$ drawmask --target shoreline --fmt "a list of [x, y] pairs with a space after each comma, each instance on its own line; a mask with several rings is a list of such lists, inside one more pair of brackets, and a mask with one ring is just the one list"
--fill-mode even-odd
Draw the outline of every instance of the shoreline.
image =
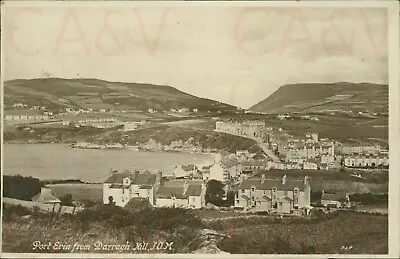
[[31, 143], [24, 142], [20, 143], [16, 142], [4, 142], [3, 145], [38, 145], [42, 144], [51, 145], [62, 145], [71, 149], [88, 150], [125, 150], [141, 152], [145, 152], [168, 153], [183, 153], [192, 154], [211, 155], [219, 161], [221, 160], [221, 151], [211, 152], [194, 151], [182, 149], [180, 150], [166, 150], [144, 149], [137, 146], [114, 147], [108, 147], [105, 145], [99, 145], [98, 144], [99, 148], [93, 148], [87, 147], [89, 148], [79, 147], [70, 147], [72, 146], [70, 145], [74, 143], [58, 142], [33, 142], [35, 143], [29, 142]]
[[[198, 152], [181, 150], [171, 151], [149, 150], [138, 150], [127, 148], [117, 149], [113, 148], [107, 149], [108, 148], [98, 149], [91, 149], [75, 148], [71, 148], [69, 143], [51, 143], [3, 143], [7, 146], [17, 146], [30, 145], [35, 144], [39, 146], [50, 145], [59, 146], [67, 149], [73, 152], [74, 149], [84, 150], [91, 151], [125, 151], [124, 154], [127, 152], [142, 153], [153, 153], [155, 156], [157, 153], [164, 154], [168, 154], [195, 155], [203, 155], [208, 156], [202, 161], [196, 161], [189, 163], [196, 165], [200, 170], [202, 166], [206, 166], [214, 164], [216, 162], [220, 161], [220, 152]], [[65, 178], [61, 177], [57, 178], [49, 178], [38, 175], [38, 176], [28, 174], [30, 176], [39, 179], [43, 182], [54, 181], [62, 181], [71, 180], [71, 176], [65, 176]], [[79, 180], [83, 182], [79, 184], [98, 184], [102, 182], [96, 181], [91, 181], [83, 179], [75, 178], [72, 180]], [[3, 172], [4, 175], [11, 176], [21, 175], [22, 176], [28, 176], [26, 172], [30, 170], [23, 170], [27, 171], [24, 173], [20, 171], [21, 172], [9, 173]], [[178, 165], [180, 163], [171, 163], [171, 167]], [[171, 174], [165, 174], [164, 176], [168, 177], [173, 175], [171, 171]], [[145, 171], [147, 170], [152, 171], [149, 167], [140, 171]], [[8, 152], [6, 146], [4, 152]], [[79, 183], [67, 183], [70, 184], [77, 184]]]

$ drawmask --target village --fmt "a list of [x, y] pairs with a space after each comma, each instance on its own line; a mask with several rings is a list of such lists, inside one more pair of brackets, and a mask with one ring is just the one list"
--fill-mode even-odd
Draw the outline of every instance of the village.
[[[237, 150], [235, 154], [222, 154], [210, 165], [197, 166], [193, 164], [185, 165], [176, 165], [172, 176], [163, 176], [162, 172], [152, 173], [127, 172], [121, 173], [115, 172], [104, 182], [103, 193], [103, 204], [113, 204], [123, 207], [133, 198], [147, 198], [151, 205], [157, 207], [180, 207], [198, 209], [213, 206], [206, 203], [207, 183], [214, 181], [221, 182], [224, 187], [223, 199], [227, 199], [227, 193], [232, 190], [235, 194], [234, 201], [231, 207], [237, 211], [248, 212], [268, 212], [282, 214], [308, 214], [312, 207], [310, 198], [311, 188], [307, 175], [302, 179], [294, 178], [290, 175], [297, 170], [320, 170], [322, 175], [324, 170], [339, 170], [345, 168], [355, 168], [367, 170], [388, 169], [388, 152], [377, 145], [346, 145], [333, 140], [325, 139], [319, 139], [317, 133], [309, 133], [302, 139], [297, 139], [281, 129], [275, 129], [268, 127], [261, 121], [245, 121], [244, 123], [216, 121], [216, 131], [253, 138], [265, 145], [273, 152], [273, 156], [269, 157], [264, 154], [252, 154], [245, 150]], [[350, 206], [349, 193], [329, 193], [322, 191], [321, 203], [324, 207], [331, 206], [338, 208]], [[288, 172], [280, 179], [268, 177], [268, 171], [276, 169]], [[351, 173], [352, 177], [362, 177], [358, 174]]]
[[[121, 172], [113, 170], [103, 184], [103, 203], [123, 207], [134, 198], [145, 198], [153, 207], [179, 207], [195, 209], [217, 207], [216, 205], [206, 201], [207, 187], [210, 181], [219, 182], [223, 188], [222, 200], [227, 200], [230, 192], [235, 194], [231, 197], [230, 208], [242, 212], [262, 212], [299, 215], [308, 214], [312, 208], [310, 196], [312, 191], [307, 174], [300, 180], [295, 171], [318, 171], [321, 175], [326, 171], [340, 171], [351, 169], [350, 177], [363, 178], [358, 171], [389, 170], [388, 151], [375, 143], [342, 143], [334, 139], [322, 138], [315, 132], [310, 132], [301, 137], [296, 137], [279, 127], [272, 127], [263, 120], [247, 120], [237, 121], [230, 119], [221, 119], [213, 117], [215, 132], [243, 137], [254, 140], [263, 152], [252, 153], [247, 150], [237, 150], [233, 153], [223, 151], [216, 153], [213, 163], [200, 165], [190, 164], [177, 164], [172, 172], [127, 171]], [[25, 122], [31, 123], [56, 122], [64, 126], [110, 128], [121, 126], [122, 131], [132, 131], [148, 123], [144, 120], [139, 121], [123, 122], [115, 118], [109, 110], [80, 109], [80, 110], [67, 109], [55, 114], [45, 107], [29, 107], [25, 104], [17, 103], [5, 115], [5, 121], [18, 123]], [[320, 204], [327, 207], [332, 205], [337, 208], [350, 206], [349, 196], [348, 192], [332, 193], [322, 191]], [[100, 146], [88, 143], [77, 143], [70, 146], [78, 148], [100, 148]], [[198, 113], [197, 109], [190, 111], [185, 107], [170, 112], [183, 113]], [[276, 170], [287, 173], [278, 178], [270, 176], [268, 172]], [[302, 116], [302, 119], [318, 121], [318, 116]], [[120, 143], [105, 146], [109, 148], [123, 148]], [[289, 115], [278, 115], [279, 120], [287, 120]], [[148, 113], [156, 113], [155, 109], [149, 109]], [[58, 199], [54, 197], [51, 203]]]

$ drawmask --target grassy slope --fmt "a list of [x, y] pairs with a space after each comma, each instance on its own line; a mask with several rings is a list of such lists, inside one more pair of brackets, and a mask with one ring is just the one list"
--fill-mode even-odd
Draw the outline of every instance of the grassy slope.
[[[252, 218], [228, 219], [204, 222], [199, 219], [195, 211], [174, 209], [166, 209], [146, 210], [138, 212], [129, 212], [119, 208], [111, 209], [107, 206], [74, 215], [65, 215], [57, 217], [48, 213], [34, 213], [18, 208], [5, 206], [3, 226], [3, 252], [39, 252], [32, 250], [32, 241], [39, 240], [45, 242], [59, 240], [66, 244], [73, 244], [77, 242], [90, 245], [99, 240], [108, 244], [123, 244], [128, 240], [131, 244], [144, 239], [150, 243], [154, 240], [161, 241], [174, 241], [174, 250], [169, 252], [182, 253], [189, 253], [197, 248], [200, 243], [198, 230], [204, 228], [210, 228], [229, 235], [231, 237], [219, 242], [218, 247], [223, 250], [232, 253], [305, 253], [309, 252], [320, 253], [343, 253], [341, 246], [353, 246], [352, 250], [347, 253], [368, 253], [373, 254], [388, 253], [388, 217], [379, 215], [368, 215], [360, 213], [348, 212], [333, 213], [328, 216], [319, 215], [308, 219], [298, 219], [285, 218], [281, 219], [274, 217]], [[20, 216], [28, 214], [32, 215], [26, 220]], [[53, 250], [40, 252], [57, 252]], [[91, 249], [86, 252], [97, 252]], [[57, 251], [66, 253], [70, 251]], [[114, 251], [101, 251], [107, 253]]]
[[[223, 250], [229, 250], [233, 253], [253, 253], [256, 251], [259, 253], [274, 253], [273, 245], [279, 249], [289, 252], [296, 253], [300, 253], [302, 244], [315, 253], [330, 253], [347, 253], [340, 249], [343, 246], [353, 246], [353, 250], [346, 252], [348, 253], [384, 254], [388, 252], [388, 220], [387, 216], [358, 214], [351, 212], [343, 212], [332, 218], [321, 218], [318, 222], [298, 223], [289, 219], [284, 223], [274, 223], [269, 219], [255, 219], [251, 220], [241, 219], [225, 220], [218, 222], [213, 222], [212, 225], [226, 231], [232, 235], [230, 239], [223, 240], [218, 246]], [[277, 238], [281, 243], [276, 244]]]
[[296, 120], [289, 120], [267, 119], [266, 124], [277, 127], [281, 127], [296, 136], [299, 135], [303, 135], [307, 132], [317, 132], [321, 137], [332, 138], [339, 141], [348, 141], [353, 138], [366, 140], [371, 138], [375, 138], [378, 140], [372, 140], [380, 143], [388, 141], [388, 127], [380, 127], [378, 126], [388, 125], [388, 118], [371, 119], [361, 118], [351, 118], [339, 116], [319, 116], [320, 120], [318, 121]]
[[67, 194], [71, 194], [73, 199], [73, 200], [82, 202], [88, 200], [96, 202], [102, 202], [103, 196], [103, 188], [102, 184], [55, 184], [53, 185], [49, 185], [54, 195], [59, 198]]
[[[250, 110], [258, 112], [278, 113], [303, 111], [312, 112], [334, 109], [338, 109], [358, 111], [365, 111], [367, 110], [379, 112], [388, 112], [388, 86], [375, 84], [363, 83], [362, 84], [348, 83], [343, 82], [330, 84], [316, 83], [285, 85], [281, 87], [266, 99], [251, 107]], [[353, 95], [350, 98], [341, 100], [328, 100], [335, 95]]]
[[[46, 79], [14, 80], [5, 82], [5, 96], [6, 104], [12, 104], [13, 102], [20, 101], [33, 105], [35, 105], [47, 103], [47, 107], [57, 108], [68, 105], [89, 108], [117, 108], [120, 106], [131, 109], [146, 110], [149, 108], [167, 110], [180, 107], [197, 108], [201, 111], [212, 110], [234, 110], [235, 107], [215, 101], [194, 96], [180, 91], [170, 86], [139, 83], [133, 83], [111, 82], [95, 79], [71, 79], [50, 78]], [[64, 104], [60, 102], [60, 98], [64, 99]]]
[[255, 141], [245, 138], [222, 133], [215, 132], [207, 130], [203, 130], [184, 127], [157, 126], [152, 128], [138, 130], [130, 132], [115, 132], [103, 138], [99, 139], [99, 142], [111, 140], [119, 142], [126, 143], [133, 145], [137, 142], [142, 143], [146, 143], [151, 139], [164, 145], [170, 145], [172, 141], [181, 140], [184, 142], [192, 138], [192, 143], [196, 146], [198, 142], [204, 148], [208, 148], [228, 151], [229, 152], [234, 152], [237, 150], [247, 149], [251, 152], [258, 152], [260, 149]]

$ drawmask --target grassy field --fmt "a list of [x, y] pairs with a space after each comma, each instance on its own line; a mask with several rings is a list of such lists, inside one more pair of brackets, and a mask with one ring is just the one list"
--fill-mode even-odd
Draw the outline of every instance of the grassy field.
[[[118, 207], [102, 206], [92, 208], [74, 215], [59, 215], [37, 212], [6, 204], [4, 208], [3, 229], [3, 252], [43, 252], [70, 253], [72, 249], [58, 250], [51, 249], [42, 251], [33, 250], [32, 244], [36, 239], [44, 243], [59, 241], [72, 246], [76, 242], [90, 245], [89, 250], [73, 252], [95, 253], [93, 243], [99, 240], [107, 244], [121, 244], [145, 241], [151, 243], [156, 240], [174, 242], [173, 249], [169, 251], [158, 251], [166, 253], [191, 253], [207, 242], [202, 237], [199, 230], [206, 228], [212, 229], [229, 236], [217, 243], [218, 248], [229, 253], [258, 254], [287, 254], [308, 253], [325, 254], [342, 253], [382, 254], [388, 252], [388, 216], [339, 211], [326, 215], [317, 213], [307, 218], [284, 218], [270, 217], [248, 218], [226, 218], [222, 220], [204, 222], [200, 220], [198, 211], [194, 210], [174, 209], [145, 209], [140, 211], [132, 212]], [[132, 251], [101, 251], [105, 253], [136, 253]], [[343, 251], [342, 246], [352, 246], [351, 250]], [[157, 251], [142, 251], [140, 253], [153, 253]]]
[[97, 202], [102, 202], [103, 196], [103, 188], [102, 184], [55, 184], [53, 185], [48, 185], [51, 189], [53, 194], [59, 198], [67, 194], [71, 194], [74, 201], [82, 201], [89, 200]]
[[[219, 222], [213, 222], [211, 227], [215, 227], [228, 233], [232, 237], [222, 241], [219, 245], [220, 249], [234, 253], [275, 253], [274, 246], [283, 252], [304, 253], [306, 249], [311, 253], [324, 253], [335, 254], [352, 253], [383, 254], [388, 252], [388, 216], [360, 214], [352, 212], [341, 212], [336, 215], [325, 217], [321, 217], [319, 221], [300, 222], [296, 219], [288, 219], [283, 222], [275, 222], [268, 218], [252, 219], [242, 219], [222, 220]], [[352, 246], [352, 249], [347, 251], [341, 249], [342, 246]]]
[[[357, 118], [352, 118], [337, 116], [324, 116], [318, 121], [294, 120], [289, 120], [267, 119], [266, 122], [268, 126], [276, 127], [280, 127], [296, 136], [304, 136], [305, 133], [310, 132], [317, 132], [321, 138], [330, 138], [341, 141], [351, 141], [351, 139], [355, 139], [359, 140], [382, 143], [382, 139], [388, 141], [388, 127], [375, 127], [377, 126], [388, 125], [388, 118], [371, 119]], [[375, 137], [379, 140], [374, 140]]]

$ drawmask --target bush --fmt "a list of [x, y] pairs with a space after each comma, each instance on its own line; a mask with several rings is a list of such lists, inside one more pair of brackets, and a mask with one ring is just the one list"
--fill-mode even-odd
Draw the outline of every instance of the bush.
[[24, 177], [20, 175], [11, 176], [3, 175], [3, 185], [4, 191], [3, 196], [6, 197], [23, 200], [31, 201], [32, 197], [37, 194], [40, 193], [41, 189], [44, 185], [39, 179], [30, 177]]
[[32, 211], [29, 209], [20, 205], [17, 205], [3, 204], [3, 218], [5, 221], [12, 220], [13, 220], [14, 217], [19, 217], [32, 214]]
[[388, 204], [388, 194], [379, 194], [367, 193], [359, 194], [361, 193], [356, 193], [349, 196], [351, 202], [360, 202], [364, 205], [387, 204]]
[[150, 209], [152, 208], [152, 206], [147, 198], [132, 198], [123, 208], [131, 212], [139, 212], [143, 210]]
[[68, 193], [69, 194], [66, 194], [60, 198], [61, 201], [61, 205], [64, 206], [74, 206], [73, 201], [72, 195]]

